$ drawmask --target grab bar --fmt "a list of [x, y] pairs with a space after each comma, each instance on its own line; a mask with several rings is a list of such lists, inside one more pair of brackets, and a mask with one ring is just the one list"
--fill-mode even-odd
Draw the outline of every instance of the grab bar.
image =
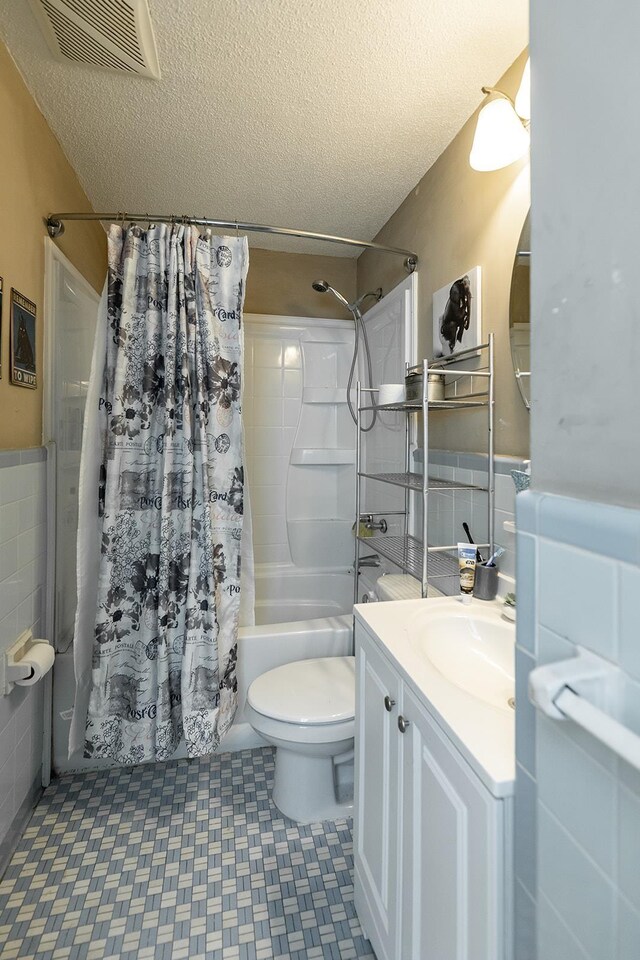
[[640, 771], [640, 736], [590, 701], [594, 700], [609, 703], [614, 696], [618, 699], [623, 695], [624, 676], [620, 670], [605, 660], [578, 646], [576, 657], [536, 668], [529, 674], [529, 698], [534, 705], [552, 719], [563, 720], [570, 719], [634, 767]]

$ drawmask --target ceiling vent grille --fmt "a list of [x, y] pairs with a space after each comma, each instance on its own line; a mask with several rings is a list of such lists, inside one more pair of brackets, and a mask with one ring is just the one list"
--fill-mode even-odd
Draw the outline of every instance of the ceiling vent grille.
[[90, 66], [159, 79], [160, 73], [152, 25], [146, 0], [29, 0], [54, 55], [59, 59], [67, 59]]

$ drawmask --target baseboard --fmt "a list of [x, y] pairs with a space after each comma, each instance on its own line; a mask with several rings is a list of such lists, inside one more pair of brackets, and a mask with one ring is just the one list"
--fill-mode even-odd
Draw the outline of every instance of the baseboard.
[[40, 772], [22, 803], [18, 812], [9, 827], [7, 832], [0, 842], [0, 879], [1, 881], [20, 840], [43, 793]]

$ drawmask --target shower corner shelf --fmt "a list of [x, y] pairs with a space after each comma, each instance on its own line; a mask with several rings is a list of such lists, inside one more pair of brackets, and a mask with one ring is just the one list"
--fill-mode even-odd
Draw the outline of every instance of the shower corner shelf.
[[326, 387], [305, 387], [303, 391], [302, 402], [316, 404], [347, 404], [346, 388]]
[[311, 447], [295, 447], [291, 450], [290, 459], [291, 465], [343, 465], [354, 464], [356, 457], [355, 451], [349, 448]]
[[[368, 512], [362, 505], [362, 479], [404, 488], [404, 509], [399, 515], [402, 519], [402, 533], [355, 538], [354, 597], [358, 600], [358, 564], [361, 543], [420, 581], [422, 597], [426, 597], [429, 582], [442, 588], [447, 580], [455, 586], [458, 571], [456, 545], [423, 547], [429, 543], [428, 515], [429, 493], [446, 490], [482, 491], [487, 493], [487, 515], [489, 542], [478, 546], [493, 550], [495, 506], [494, 391], [494, 336], [490, 333], [487, 343], [432, 362], [426, 360], [416, 367], [407, 366], [407, 370], [433, 370], [456, 379], [446, 382], [456, 395], [440, 401], [428, 401], [428, 377], [423, 377], [423, 394], [421, 399], [383, 405], [362, 401], [363, 395], [368, 398], [377, 391], [357, 386], [356, 503], [356, 520]], [[483, 407], [487, 415], [486, 441], [487, 457], [487, 485], [474, 485], [432, 478], [429, 474], [429, 414], [441, 410], [458, 411]], [[362, 470], [362, 438], [361, 414], [371, 410], [405, 413], [405, 469], [398, 472], [372, 472]], [[411, 438], [411, 414], [420, 414], [423, 456], [423, 473], [410, 471]], [[422, 497], [422, 535], [421, 540], [409, 533], [411, 494]], [[480, 362], [475, 370], [460, 365], [476, 359]], [[457, 393], [464, 383], [469, 383], [469, 392]], [[385, 515], [377, 510], [376, 517]]]

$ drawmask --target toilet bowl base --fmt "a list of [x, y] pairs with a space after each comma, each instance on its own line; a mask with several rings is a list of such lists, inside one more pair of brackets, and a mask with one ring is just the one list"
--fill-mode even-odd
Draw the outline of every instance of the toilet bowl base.
[[302, 824], [339, 819], [352, 816], [353, 810], [353, 801], [341, 803], [336, 799], [333, 758], [329, 756], [309, 756], [278, 746], [276, 750], [274, 783], [272, 798], [278, 809], [287, 817]]

